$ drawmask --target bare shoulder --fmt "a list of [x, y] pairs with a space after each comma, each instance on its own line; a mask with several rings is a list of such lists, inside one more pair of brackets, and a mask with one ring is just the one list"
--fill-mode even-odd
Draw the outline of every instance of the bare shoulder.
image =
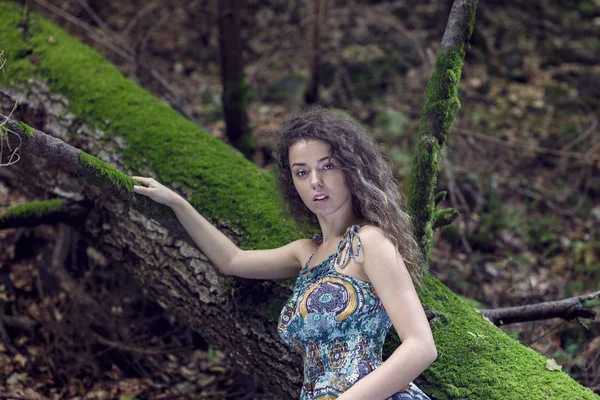
[[362, 245], [362, 249], [366, 253], [363, 261], [380, 251], [393, 254], [396, 252], [396, 248], [386, 235], [382, 229], [373, 225], [366, 225], [359, 230], [359, 234]]
[[310, 255], [319, 244], [310, 238], [304, 238], [295, 241], [291, 243], [294, 247], [294, 251], [295, 251], [299, 261], [303, 266], [303, 263]]
[[380, 239], [385, 237], [385, 235], [382, 229], [374, 225], [365, 225], [359, 229], [359, 232], [361, 239], [368, 237], [371, 238], [378, 238]]
[[368, 276], [371, 281], [375, 275], [388, 274], [391, 269], [406, 269], [403, 260], [396, 247], [386, 235], [382, 229], [376, 226], [371, 225], [367, 225], [359, 231], [362, 246], [361, 253], [364, 253], [361, 264], [364, 273]]

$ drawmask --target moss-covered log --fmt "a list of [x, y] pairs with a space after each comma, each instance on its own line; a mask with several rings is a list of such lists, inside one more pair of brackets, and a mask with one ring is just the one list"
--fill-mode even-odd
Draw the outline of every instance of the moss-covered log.
[[[0, 168], [0, 178], [35, 198], [58, 196], [86, 199], [95, 205], [82, 230], [117, 268], [128, 268], [158, 301], [186, 320], [211, 343], [229, 353], [244, 371], [252, 373], [279, 398], [297, 397], [302, 378], [301, 360], [278, 337], [274, 323], [282, 304], [291, 293], [291, 287], [271, 282], [224, 278], [201, 253], [187, 243], [173, 216], [151, 205], [131, 200], [129, 175], [152, 176], [182, 194], [202, 213], [243, 248], [271, 248], [299, 238], [299, 231], [281, 214], [281, 206], [272, 175], [264, 172], [129, 81], [95, 52], [74, 40], [59, 28], [37, 16], [30, 16], [27, 37], [18, 29], [23, 10], [17, 4], [2, 2], [0, 6], [0, 45], [7, 57], [5, 86], [22, 105], [13, 116], [94, 157], [81, 156], [50, 162], [48, 152], [35, 156], [30, 149], [22, 148], [20, 162], [8, 168]], [[438, 399], [598, 399], [591, 391], [579, 385], [565, 373], [547, 370], [544, 357], [507, 336], [434, 278], [428, 275], [421, 297], [430, 310], [439, 358], [423, 375], [426, 380], [421, 386]], [[0, 108], [7, 114], [14, 102], [0, 94]], [[94, 180], [90, 185], [81, 176]]]
[[4, 229], [20, 227], [27, 227], [36, 226], [40, 224], [55, 224], [62, 222], [77, 224], [88, 212], [88, 208], [83, 204], [62, 199], [52, 199], [17, 205], [0, 210], [0, 229]]

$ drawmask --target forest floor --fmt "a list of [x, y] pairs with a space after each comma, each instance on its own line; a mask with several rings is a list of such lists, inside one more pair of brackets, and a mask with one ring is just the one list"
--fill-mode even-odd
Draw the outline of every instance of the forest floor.
[[[453, 226], [436, 233], [430, 272], [478, 308], [497, 308], [561, 299], [600, 290], [600, 138], [598, 132], [600, 101], [600, 6], [597, 1], [571, 1], [550, 5], [545, 0], [521, 1], [508, 5], [480, 4], [473, 37], [467, 49], [459, 95], [462, 105], [441, 164], [437, 190], [451, 190], [442, 207], [455, 207], [462, 215]], [[17, 296], [0, 295], [0, 304], [5, 304], [5, 328], [0, 324], [0, 375], [7, 377], [0, 388], [32, 399], [55, 398], [111, 399], [116, 398], [267, 398], [250, 378], [237, 372], [234, 363], [179, 321], [162, 313], [129, 276], [115, 275], [88, 243], [64, 226], [44, 226], [0, 231], [0, 275], [19, 291]], [[451, 2], [406, 0], [389, 2], [330, 1], [321, 46], [320, 89], [321, 103], [347, 109], [370, 129], [373, 136], [394, 163], [394, 172], [406, 193], [413, 149], [425, 92]], [[110, 59], [123, 73], [203, 127], [209, 133], [226, 141], [220, 99], [219, 52], [215, 2], [173, 0], [169, 2], [33, 0], [28, 5]], [[268, 169], [272, 145], [264, 133], [278, 125], [289, 112], [302, 106], [303, 91], [308, 78], [308, 29], [313, 20], [305, 1], [246, 1], [242, 14], [243, 55], [250, 93], [249, 118], [258, 149], [254, 162]], [[600, 394], [600, 322], [549, 320], [503, 326], [502, 330], [549, 358], [553, 358], [575, 379]], [[45, 293], [40, 263], [52, 263], [55, 248], [68, 236], [70, 245], [67, 266], [101, 307], [88, 316], [64, 290]], [[105, 338], [92, 321], [101, 315], [115, 325], [135, 323], [121, 342]], [[0, 183], [0, 207], [29, 201]], [[23, 320], [36, 320], [36, 327], [19, 326]]]

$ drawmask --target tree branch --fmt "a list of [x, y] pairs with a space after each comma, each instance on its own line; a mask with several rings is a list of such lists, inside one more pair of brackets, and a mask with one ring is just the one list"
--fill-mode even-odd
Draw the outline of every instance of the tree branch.
[[500, 326], [520, 322], [525, 322], [555, 318], [561, 318], [567, 320], [582, 318], [595, 319], [596, 313], [590, 310], [586, 309], [586, 302], [600, 297], [600, 290], [591, 294], [574, 297], [556, 301], [545, 302], [516, 307], [512, 307], [480, 310], [481, 314], [483, 315], [496, 325]]
[[5, 127], [10, 131], [18, 135], [21, 140], [21, 149], [29, 154], [46, 159], [59, 165], [61, 169], [83, 178], [86, 183], [102, 187], [110, 192], [118, 193], [120, 198], [128, 204], [139, 210], [143, 210], [144, 214], [158, 222], [178, 236], [189, 243], [193, 243], [181, 225], [176, 219], [170, 208], [155, 202], [143, 196], [136, 196], [132, 187], [137, 183], [130, 177], [124, 174], [107, 163], [74, 147], [59, 139], [30, 127], [24, 123], [15, 121], [6, 116], [0, 114], [0, 124], [5, 123]]

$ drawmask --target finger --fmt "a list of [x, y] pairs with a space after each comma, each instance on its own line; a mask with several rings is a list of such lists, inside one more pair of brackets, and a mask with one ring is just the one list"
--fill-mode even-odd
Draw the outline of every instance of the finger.
[[148, 188], [141, 186], [134, 186], [133, 188], [134, 192], [141, 194], [145, 194], [147, 193], [146, 191]]
[[136, 176], [131, 176], [132, 179], [136, 181], [140, 182], [144, 184], [149, 184], [151, 178], [140, 177]]

